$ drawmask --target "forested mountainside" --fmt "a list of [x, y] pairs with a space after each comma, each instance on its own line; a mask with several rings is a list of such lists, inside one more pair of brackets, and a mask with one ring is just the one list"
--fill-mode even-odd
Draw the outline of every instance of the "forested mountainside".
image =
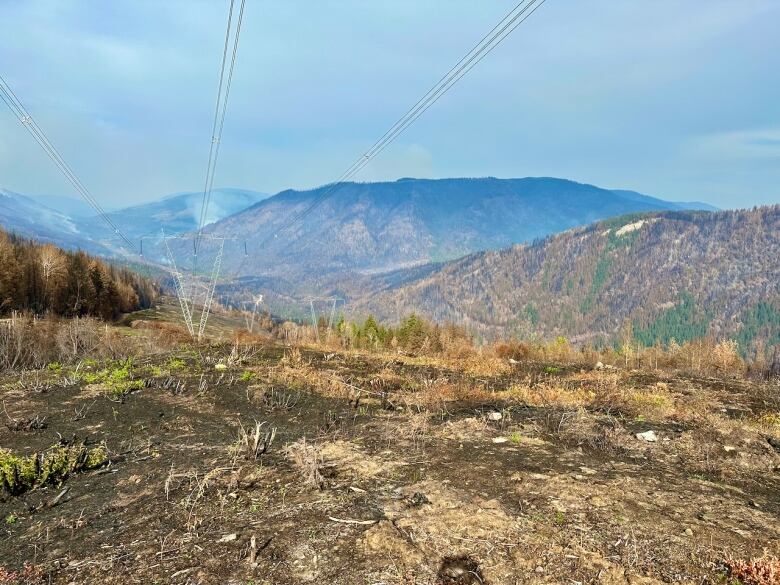
[[[631, 212], [700, 207], [704, 204], [669, 202], [628, 191], [612, 191], [567, 180], [547, 178], [500, 179], [481, 178], [477, 179], [403, 179], [393, 182], [371, 183], [342, 183], [335, 190], [331, 184], [309, 191], [284, 191], [247, 209], [214, 224], [209, 231], [249, 241], [250, 257], [241, 259], [242, 273], [246, 275], [271, 274], [304, 274], [310, 271], [385, 271], [428, 262], [453, 259], [475, 251], [500, 248], [541, 237], [600, 219]], [[281, 226], [322, 198], [322, 203], [289, 228], [273, 237]], [[263, 242], [262, 250], [252, 248], [252, 242]]]
[[495, 252], [478, 253], [449, 263], [409, 281], [398, 276], [398, 284], [381, 285], [354, 303], [356, 311], [388, 319], [414, 312], [430, 318], [462, 324], [487, 337], [515, 335], [524, 338], [566, 336], [571, 340], [598, 345], [629, 337], [643, 344], [678, 342], [706, 335], [736, 338], [744, 348], [780, 343], [780, 205], [749, 210], [714, 212], [675, 211], [624, 216], [569, 231], [530, 245], [522, 245]]
[[115, 267], [82, 252], [67, 252], [50, 244], [42, 244], [14, 235], [10, 235], [0, 230], [0, 316], [16, 311], [30, 311], [38, 314], [47, 312], [67, 316], [91, 315], [109, 319], [118, 317], [121, 313], [149, 307], [157, 295], [158, 289], [154, 283], [129, 270]]

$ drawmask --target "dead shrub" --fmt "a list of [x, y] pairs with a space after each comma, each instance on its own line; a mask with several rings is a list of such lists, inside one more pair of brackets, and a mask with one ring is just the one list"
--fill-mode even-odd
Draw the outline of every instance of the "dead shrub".
[[513, 359], [518, 361], [528, 359], [531, 355], [531, 346], [526, 343], [514, 340], [499, 342], [493, 346], [493, 350], [496, 356], [501, 359]]
[[241, 344], [236, 341], [231, 347], [231, 351], [225, 360], [227, 367], [234, 367], [239, 366], [249, 362], [260, 352], [261, 348], [254, 345]]
[[59, 354], [62, 359], [57, 361], [71, 362], [81, 356], [89, 355], [100, 345], [101, 339], [98, 322], [94, 319], [88, 318], [76, 318], [62, 321], [55, 338]]
[[775, 585], [780, 582], [780, 559], [773, 557], [763, 557], [758, 559], [754, 559], [749, 561], [729, 559], [725, 562], [729, 574], [729, 577], [744, 585]]
[[325, 486], [325, 478], [323, 474], [324, 463], [324, 459], [321, 446], [312, 444], [307, 442], [305, 436], [302, 439], [286, 446], [283, 451], [287, 457], [299, 471], [303, 480], [306, 484], [323, 490]]
[[739, 353], [739, 347], [737, 342], [733, 340], [725, 340], [718, 342], [708, 338], [699, 338], [679, 344], [673, 340], [666, 349], [658, 348], [643, 351], [649, 356], [648, 362], [658, 368], [670, 370], [680, 370], [701, 375], [714, 375], [736, 377], [743, 376], [747, 369], [746, 365]]
[[251, 461], [256, 461], [268, 451], [276, 435], [276, 427], [269, 427], [267, 422], [261, 422], [255, 421], [254, 428], [248, 431], [240, 422], [239, 436], [236, 447], [236, 454], [243, 454], [244, 458]]
[[275, 409], [288, 410], [294, 408], [298, 403], [302, 396], [301, 392], [293, 392], [277, 388], [272, 388], [265, 390], [262, 394], [262, 403], [270, 409]]
[[99, 352], [102, 357], [106, 357], [115, 360], [120, 360], [135, 355], [138, 351], [138, 347], [135, 340], [117, 331], [107, 329], [100, 339], [100, 348]]
[[711, 364], [716, 371], [722, 374], [736, 376], [743, 374], [745, 370], [745, 365], [740, 355], [738, 343], [734, 340], [724, 340], [715, 345], [710, 356]]
[[23, 568], [18, 571], [11, 571], [0, 565], [0, 585], [42, 585], [48, 581], [45, 571], [39, 565], [31, 565], [25, 562]]
[[28, 316], [20, 317], [16, 316], [0, 323], [0, 370], [12, 370], [29, 367], [41, 367], [47, 362], [47, 356], [42, 354], [48, 354], [48, 348], [41, 348], [34, 329], [33, 318]]
[[310, 364], [305, 363], [303, 358], [302, 353], [298, 347], [294, 347], [287, 351], [286, 351], [280, 359], [280, 363], [294, 368]]
[[477, 352], [472, 339], [451, 326], [445, 326], [440, 333], [440, 343], [442, 355], [448, 359], [463, 360], [475, 356]]
[[595, 426], [592, 418], [588, 416], [584, 409], [576, 410], [558, 410], [547, 412], [542, 420], [542, 429], [549, 435], [560, 438], [574, 438], [577, 443], [579, 439], [591, 435]]
[[603, 451], [613, 454], [620, 453], [624, 451], [620, 440], [624, 429], [614, 417], [606, 417], [596, 418], [583, 409], [575, 410], [549, 411], [541, 421], [542, 430], [549, 436], [553, 437], [567, 444]]
[[40, 319], [28, 315], [14, 317], [0, 323], [0, 370], [39, 369], [53, 362], [65, 364], [72, 363], [89, 356], [104, 358], [120, 359], [134, 355], [138, 350], [136, 340], [111, 329], [104, 323], [89, 317], [66, 319], [60, 319], [55, 317]]

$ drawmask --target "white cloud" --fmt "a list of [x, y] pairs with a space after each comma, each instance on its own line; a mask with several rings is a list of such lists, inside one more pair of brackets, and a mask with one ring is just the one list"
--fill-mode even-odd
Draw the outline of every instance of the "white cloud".
[[719, 160], [780, 160], [780, 127], [774, 128], [755, 129], [716, 133], [707, 135], [694, 139], [691, 143], [689, 149], [690, 154], [704, 158]]

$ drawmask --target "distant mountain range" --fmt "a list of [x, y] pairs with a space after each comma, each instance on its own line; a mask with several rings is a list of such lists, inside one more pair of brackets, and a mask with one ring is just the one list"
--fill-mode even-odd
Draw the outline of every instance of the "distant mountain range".
[[40, 200], [7, 190], [0, 189], [0, 228], [12, 232], [44, 242], [53, 243], [71, 249], [79, 248], [98, 253], [108, 253], [107, 249], [101, 246], [88, 237], [82, 234], [75, 218], [45, 205]]
[[[408, 179], [378, 183], [348, 183], [305, 191], [286, 190], [273, 196], [233, 188], [214, 191], [207, 233], [237, 238], [242, 248], [225, 254], [221, 292], [262, 291], [271, 310], [293, 306], [308, 294], [334, 294], [346, 300], [349, 313], [391, 320], [414, 311], [434, 320], [456, 322], [485, 337], [551, 337], [560, 335], [595, 344], [612, 343], [627, 330], [646, 343], [677, 341], [707, 334], [740, 336], [741, 342], [780, 343], [780, 206], [722, 213], [707, 204], [670, 202], [632, 191], [606, 189], [556, 178], [485, 179]], [[53, 198], [35, 198], [0, 190], [0, 228], [57, 244], [109, 255], [117, 248], [104, 224], [69, 202]], [[192, 232], [197, 226], [201, 194], [180, 193], [149, 203], [109, 212], [112, 218], [133, 241], [147, 234]], [[184, 259], [192, 249], [180, 241], [173, 251]], [[279, 232], [289, 219], [304, 212], [302, 220]], [[200, 253], [200, 267], [209, 267], [209, 250]]]
[[[149, 235], [158, 236], [163, 228], [167, 234], [179, 234], [197, 230], [203, 197], [202, 192], [184, 192], [166, 196], [159, 200], [114, 211], [108, 213], [112, 220], [119, 225], [129, 238], [136, 239]], [[237, 213], [268, 197], [268, 194], [248, 190], [232, 188], [213, 189], [206, 219], [207, 225]], [[79, 224], [98, 238], [106, 225], [96, 217]]]
[[[338, 184], [305, 191], [285, 190], [273, 196], [241, 189], [215, 189], [210, 204], [207, 233], [234, 238], [224, 258], [223, 275], [282, 279], [289, 293], [332, 288], [334, 282], [342, 282], [345, 295], [352, 286], [363, 287], [363, 277], [459, 258], [473, 252], [496, 249], [527, 242], [605, 218], [636, 212], [688, 209], [714, 209], [706, 204], [670, 202], [631, 191], [613, 190], [556, 178], [528, 178], [518, 179], [402, 179], [392, 182]], [[62, 245], [108, 255], [119, 252], [117, 237], [100, 218], [90, 215], [72, 199], [52, 197], [33, 198], [5, 191], [0, 217], [2, 228]], [[108, 212], [109, 216], [134, 243], [144, 237], [193, 232], [197, 226], [203, 195], [191, 192], [174, 194], [152, 202]], [[166, 253], [159, 241], [144, 247], [146, 258], [165, 262]], [[183, 242], [170, 242], [174, 253], [185, 263], [193, 247]], [[289, 219], [307, 210], [316, 201], [322, 202], [287, 229], [278, 231]], [[200, 265], [207, 266], [216, 248], [203, 246]]]
[[[49, 208], [71, 218], [87, 218], [95, 215], [93, 208], [84, 200], [67, 196], [55, 195], [36, 195], [31, 198]], [[112, 209], [105, 209], [108, 211]]]
[[[82, 248], [92, 252], [110, 255], [118, 244], [116, 237], [101, 218], [95, 216], [94, 210], [85, 202], [68, 197], [48, 195], [32, 197], [0, 189], [0, 225], [3, 229], [57, 244], [67, 248]], [[151, 235], [158, 236], [163, 228], [169, 234], [180, 234], [197, 229], [202, 201], [202, 192], [186, 192], [166, 196], [159, 200], [118, 210], [108, 211], [109, 216], [134, 243], [143, 236]], [[244, 209], [269, 196], [266, 194], [243, 189], [222, 188], [214, 189], [206, 223], [214, 222]]]
[[[242, 273], [250, 275], [271, 274], [297, 275], [318, 271], [346, 271], [382, 272], [430, 262], [450, 260], [475, 251], [507, 247], [515, 243], [526, 242], [601, 219], [632, 212], [683, 209], [715, 209], [705, 204], [671, 202], [629, 191], [614, 191], [562, 179], [546, 178], [505, 179], [482, 178], [478, 179], [403, 179], [393, 182], [367, 183], [346, 183], [304, 191], [287, 190], [213, 224], [208, 231], [247, 240], [251, 257], [242, 259]], [[327, 191], [333, 192], [301, 220], [276, 236], [276, 232], [289, 218], [306, 210]], [[253, 249], [253, 243], [268, 240], [261, 250]]]
[[709, 213], [685, 211], [654, 212], [614, 218], [552, 236], [533, 244], [473, 254], [451, 262], [387, 274], [364, 285], [363, 290], [352, 299], [351, 308], [358, 314], [371, 314], [390, 320], [414, 312], [439, 321], [449, 321], [463, 325], [488, 338], [516, 335], [521, 338], [566, 336], [575, 341], [606, 345], [628, 334], [648, 346], [656, 342], [682, 341], [706, 335], [736, 337], [745, 348], [760, 340], [766, 346], [780, 342], [780, 205], [755, 209]]

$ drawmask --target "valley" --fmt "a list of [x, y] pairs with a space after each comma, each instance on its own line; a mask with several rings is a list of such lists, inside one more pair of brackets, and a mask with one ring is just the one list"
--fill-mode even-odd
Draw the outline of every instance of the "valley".
[[0, 585], [780, 585], [780, 83], [780, 1], [670, 2], [519, 0], [515, 2], [196, 2], [59, 2], [29, 0], [0, 2], [0, 279]]

